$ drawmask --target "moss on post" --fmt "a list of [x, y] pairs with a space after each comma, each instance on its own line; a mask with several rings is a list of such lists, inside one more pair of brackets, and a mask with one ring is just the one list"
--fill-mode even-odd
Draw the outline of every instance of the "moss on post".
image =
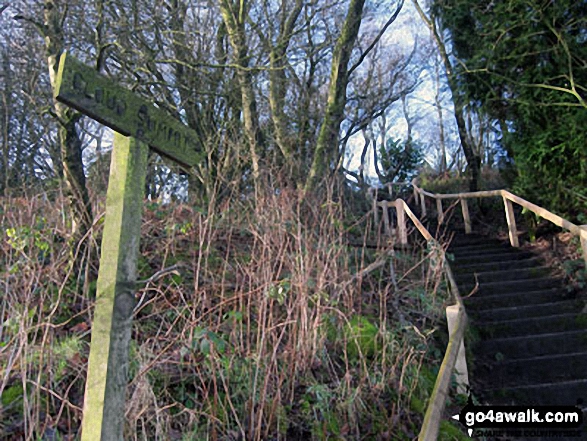
[[137, 140], [115, 133], [106, 205], [106, 211], [97, 288], [97, 295], [92, 329], [91, 344], [84, 405], [84, 418], [82, 424], [82, 441], [122, 440], [125, 410], [125, 397], [128, 367], [128, 351], [131, 334], [131, 322], [133, 309], [135, 304], [134, 293], [136, 279], [137, 257], [139, 249], [141, 220], [147, 159], [148, 146]]

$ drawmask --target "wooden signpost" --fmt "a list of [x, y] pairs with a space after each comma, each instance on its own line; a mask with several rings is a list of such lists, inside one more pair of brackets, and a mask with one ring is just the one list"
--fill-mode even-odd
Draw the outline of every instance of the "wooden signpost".
[[135, 303], [134, 295], [140, 236], [142, 205], [149, 147], [187, 168], [194, 166], [202, 159], [196, 148], [199, 144], [195, 133], [163, 111], [64, 53], [60, 60], [55, 96], [57, 100], [114, 129], [115, 133], [106, 203], [106, 207], [94, 317], [92, 327], [91, 344], [85, 394], [82, 427], [82, 441], [110, 440], [122, 440], [125, 414], [125, 395], [128, 378], [128, 352], [131, 335], [132, 315]]

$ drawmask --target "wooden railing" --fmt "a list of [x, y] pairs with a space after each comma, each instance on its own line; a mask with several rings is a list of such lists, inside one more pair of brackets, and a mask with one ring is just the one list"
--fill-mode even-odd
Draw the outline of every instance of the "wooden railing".
[[416, 228], [429, 244], [433, 252], [432, 260], [437, 262], [444, 270], [448, 280], [451, 294], [454, 304], [446, 308], [449, 336], [449, 342], [432, 392], [418, 439], [422, 441], [433, 441], [437, 439], [447, 397], [453, 374], [456, 368], [457, 393], [466, 394], [468, 389], [468, 373], [465, 355], [464, 336], [467, 323], [467, 317], [461, 297], [453, 274], [442, 247], [434, 238], [411, 210], [404, 200], [386, 201], [377, 202], [374, 197], [374, 214], [376, 218], [376, 228], [378, 228], [378, 207], [382, 208], [385, 233], [391, 236], [392, 231], [388, 208], [395, 208], [397, 215], [397, 234], [400, 245], [407, 245], [407, 233], [406, 216], [411, 220]]
[[442, 201], [446, 199], [458, 199], [461, 205], [463, 218], [465, 226], [465, 233], [471, 233], [471, 223], [467, 200], [473, 198], [496, 197], [503, 197], [505, 215], [508, 227], [509, 238], [510, 242], [513, 247], [519, 247], [518, 233], [515, 216], [513, 208], [513, 202], [560, 227], [569, 231], [574, 235], [580, 238], [583, 258], [587, 267], [587, 225], [578, 226], [563, 218], [506, 190], [498, 190], [460, 193], [452, 194], [436, 194], [425, 191], [419, 187], [413, 182], [414, 195], [417, 203], [419, 201], [423, 217], [427, 215], [425, 197], [433, 198], [436, 202], [436, 207], [438, 222], [441, 225], [444, 221], [444, 215]]
[[[388, 208], [395, 208], [397, 212], [397, 227], [395, 231], [400, 246], [406, 246], [408, 242], [406, 213], [417, 229], [428, 242], [433, 244], [433, 248], [440, 251], [440, 256], [448, 279], [455, 304], [446, 308], [449, 331], [449, 342], [431, 395], [418, 439], [422, 441], [432, 441], [437, 439], [451, 378], [456, 367], [457, 391], [465, 394], [468, 382], [464, 343], [464, 336], [467, 318], [462, 300], [450, 266], [446, 260], [443, 249], [431, 235], [402, 199], [377, 202], [376, 191], [373, 200], [373, 212], [375, 219], [375, 228], [379, 229], [378, 212], [382, 208], [382, 218], [386, 235], [394, 235]], [[448, 194], [437, 194], [425, 191], [412, 181], [415, 203], [420, 205], [422, 217], [427, 217], [426, 197], [435, 200], [438, 223], [442, 224], [445, 219], [443, 200], [457, 199], [460, 203], [466, 234], [471, 234], [472, 228], [467, 199], [502, 196], [510, 243], [514, 247], [519, 247], [518, 231], [513, 206], [513, 202], [560, 227], [569, 231], [580, 239], [583, 257], [587, 268], [587, 225], [579, 226], [506, 190], [497, 190]], [[389, 194], [393, 195], [392, 185], [388, 185]], [[408, 183], [398, 183], [404, 187]]]

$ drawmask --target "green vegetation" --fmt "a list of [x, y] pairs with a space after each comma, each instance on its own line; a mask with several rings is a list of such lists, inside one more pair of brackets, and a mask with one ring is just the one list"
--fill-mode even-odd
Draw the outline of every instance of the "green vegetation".
[[[448, 336], [441, 316], [448, 296], [443, 275], [431, 270], [430, 251], [425, 244], [393, 252], [387, 237], [372, 233], [372, 201], [365, 197], [365, 189], [418, 177], [421, 188], [439, 193], [506, 188], [578, 224], [587, 224], [586, 3], [578, 2], [437, 0], [313, 2], [309, 1], [223, 0], [200, 3], [192, 0], [141, 1], [17, 0], [0, 4], [0, 401], [0, 439], [78, 439], [80, 427], [100, 254], [115, 234], [104, 233], [105, 195], [112, 156], [110, 131], [56, 100], [57, 69], [66, 52], [82, 62], [64, 83], [82, 102], [111, 116], [89, 113], [134, 137], [147, 128], [184, 167], [148, 151], [145, 184], [129, 179], [145, 197], [135, 291], [125, 438], [185, 440], [356, 439], [407, 440], [416, 437]], [[469, 201], [474, 232], [505, 224], [502, 199]], [[569, 261], [558, 266], [577, 290], [585, 289], [587, 278], [577, 243], [568, 244]], [[539, 243], [544, 228], [540, 218], [525, 212], [517, 218], [520, 233]], [[440, 439], [462, 439], [453, 423], [444, 422]], [[461, 210], [457, 201], [444, 201], [446, 224]], [[99, 73], [121, 93], [109, 93], [94, 80]], [[392, 197], [412, 198], [410, 189], [388, 186]], [[130, 111], [138, 127], [121, 126], [118, 118]], [[405, 26], [419, 14], [420, 26]], [[179, 134], [189, 127], [189, 144]], [[386, 198], [387, 189], [373, 193]]]
[[[261, 207], [231, 199], [231, 209], [219, 216], [214, 206], [201, 211], [184, 204], [149, 204], [145, 207], [141, 246], [140, 275], [130, 355], [126, 437], [140, 439], [198, 439], [241, 437], [248, 439], [410, 439], [419, 429], [447, 336], [437, 337], [436, 326], [443, 330], [442, 307], [447, 295], [443, 283], [436, 283], [418, 249], [396, 253], [395, 257], [387, 257], [387, 264], [358, 278], [353, 277], [382, 256], [386, 249], [370, 249], [349, 245], [372, 237], [364, 218], [343, 200], [310, 203], [294, 194], [266, 196]], [[42, 436], [49, 426], [62, 438], [79, 431], [90, 337], [92, 297], [81, 293], [66, 259], [58, 259], [67, 247], [67, 240], [53, 243], [50, 258], [43, 260], [27, 258], [37, 252], [35, 247], [14, 249], [15, 243], [4, 242], [2, 278], [9, 288], [4, 308], [0, 353], [0, 361], [9, 370], [1, 385], [3, 421], [0, 430], [3, 436]], [[66, 221], [58, 211], [38, 202], [30, 212], [43, 212], [43, 225], [23, 218], [17, 222], [5, 215], [0, 220], [2, 230], [29, 231], [25, 236], [31, 245], [45, 230], [58, 231]], [[389, 263], [395, 266], [396, 275], [404, 273], [396, 289], [389, 282]], [[16, 277], [7, 270], [20, 261], [20, 275], [34, 275], [35, 288], [27, 277]], [[366, 237], [353, 237], [358, 230]]]
[[459, 93], [465, 95], [472, 109], [490, 118], [501, 132], [500, 143], [506, 154], [505, 162], [510, 162], [514, 168], [514, 189], [524, 197], [538, 204], [571, 216], [583, 224], [587, 198], [587, 158], [585, 126], [587, 119], [586, 87], [587, 77], [584, 62], [587, 55], [584, 32], [587, 14], [585, 2], [563, 1], [554, 3], [531, 1], [506, 2], [456, 0], [434, 1], [433, 8], [444, 28], [450, 32], [454, 54], [459, 60], [456, 74], [459, 79]]

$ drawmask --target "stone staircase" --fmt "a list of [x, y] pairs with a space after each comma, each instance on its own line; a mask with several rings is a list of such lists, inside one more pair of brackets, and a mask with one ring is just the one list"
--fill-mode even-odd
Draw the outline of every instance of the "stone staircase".
[[455, 257], [451, 264], [469, 316], [471, 327], [478, 340], [472, 348], [472, 390], [479, 400], [488, 404], [575, 405], [581, 398], [587, 405], [587, 315], [581, 313], [585, 303], [574, 292], [570, 292], [560, 278], [555, 277], [536, 254], [510, 247], [508, 243], [478, 235], [467, 235], [456, 233], [447, 252]]

